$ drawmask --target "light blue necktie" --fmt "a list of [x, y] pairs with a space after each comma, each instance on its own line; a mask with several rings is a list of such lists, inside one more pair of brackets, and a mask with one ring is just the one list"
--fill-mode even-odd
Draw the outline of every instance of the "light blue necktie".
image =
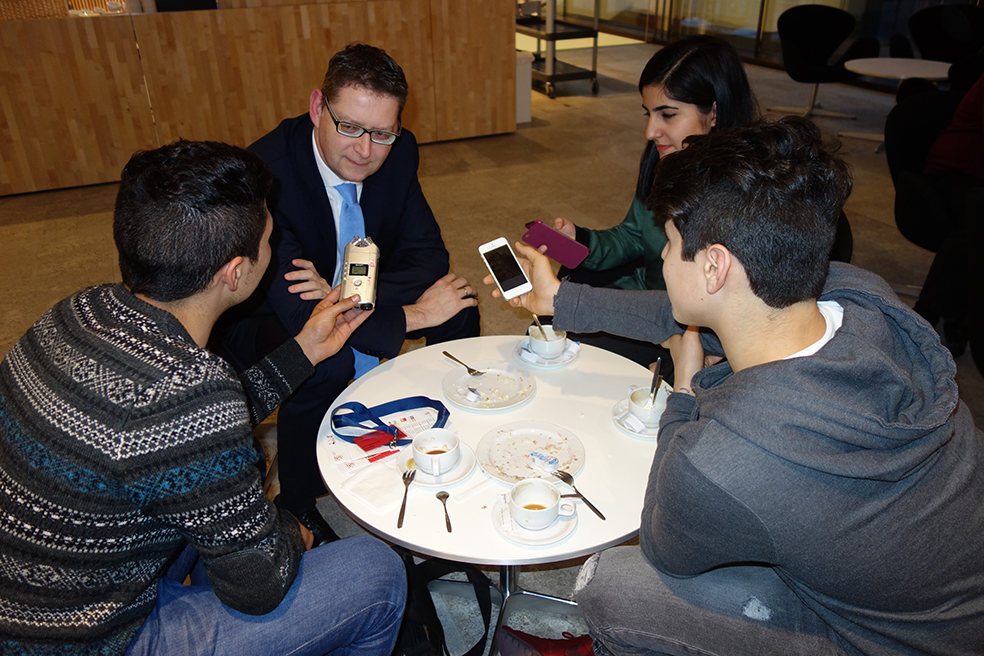
[[361, 240], [365, 235], [365, 225], [363, 213], [359, 204], [357, 196], [357, 189], [355, 183], [343, 183], [335, 187], [342, 199], [342, 203], [339, 221], [339, 233], [338, 256], [339, 261], [343, 261], [345, 248], [357, 235]]
[[[342, 205], [339, 220], [338, 262], [343, 262], [345, 248], [357, 235], [360, 239], [365, 237], [365, 225], [363, 213], [357, 197], [357, 189], [355, 183], [343, 183], [335, 187], [342, 199]], [[379, 359], [362, 353], [353, 348], [355, 359], [355, 378], [359, 377], [379, 364]], [[333, 284], [338, 285], [341, 280], [335, 280]]]

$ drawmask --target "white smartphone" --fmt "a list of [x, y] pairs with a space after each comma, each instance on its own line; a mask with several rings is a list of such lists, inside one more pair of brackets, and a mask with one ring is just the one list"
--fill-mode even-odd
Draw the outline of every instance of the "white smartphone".
[[504, 299], [508, 300], [525, 293], [532, 291], [532, 286], [506, 239], [501, 237], [479, 246], [479, 252], [492, 275]]

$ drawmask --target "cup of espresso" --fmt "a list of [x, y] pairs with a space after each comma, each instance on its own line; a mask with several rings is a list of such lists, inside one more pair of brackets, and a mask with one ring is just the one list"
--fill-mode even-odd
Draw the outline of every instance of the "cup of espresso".
[[543, 332], [536, 324], [528, 329], [530, 350], [542, 358], [549, 360], [555, 359], [563, 353], [567, 344], [566, 331], [554, 331], [552, 325], [543, 325]]
[[460, 457], [460, 446], [458, 437], [453, 431], [443, 428], [431, 428], [421, 432], [413, 439], [412, 446], [413, 459], [417, 468], [427, 474], [437, 477], [451, 470], [457, 463]]
[[629, 390], [629, 413], [647, 428], [657, 428], [659, 424], [659, 419], [666, 405], [667, 395], [666, 391], [661, 387], [657, 391], [652, 406], [649, 405], [650, 388], [632, 386]]
[[575, 511], [575, 504], [569, 499], [561, 499], [560, 492], [552, 482], [537, 478], [523, 479], [512, 486], [508, 496], [509, 509], [512, 518], [516, 525], [529, 530], [541, 530], [551, 526], [561, 516], [572, 516]]

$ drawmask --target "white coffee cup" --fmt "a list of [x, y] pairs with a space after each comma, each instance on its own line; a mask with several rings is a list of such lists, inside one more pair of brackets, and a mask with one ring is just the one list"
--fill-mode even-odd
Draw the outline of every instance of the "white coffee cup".
[[660, 417], [666, 405], [667, 393], [661, 386], [657, 391], [653, 404], [649, 407], [650, 388], [631, 386], [629, 390], [629, 413], [641, 422], [647, 428], [656, 428], [659, 424]]
[[542, 530], [553, 524], [559, 516], [572, 516], [576, 510], [573, 501], [561, 498], [559, 490], [552, 482], [537, 478], [523, 479], [512, 486], [508, 496], [509, 508], [514, 523], [523, 528], [531, 530]]
[[548, 324], [543, 326], [543, 333], [537, 325], [530, 327], [528, 332], [529, 336], [530, 350], [542, 358], [549, 360], [559, 357], [565, 350], [567, 344], [566, 331], [559, 331], [555, 332], [552, 326]]
[[417, 468], [427, 474], [437, 477], [450, 471], [457, 463], [460, 457], [460, 445], [458, 437], [453, 431], [443, 428], [431, 428], [421, 432], [413, 439], [412, 450], [414, 461]]

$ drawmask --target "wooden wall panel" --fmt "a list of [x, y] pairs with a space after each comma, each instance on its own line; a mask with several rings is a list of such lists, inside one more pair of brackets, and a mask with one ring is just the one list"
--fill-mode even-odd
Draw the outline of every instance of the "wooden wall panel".
[[356, 39], [385, 48], [403, 66], [412, 89], [403, 119], [422, 142], [436, 140], [433, 95], [433, 77], [428, 16], [415, 10], [422, 0], [373, 0], [355, 2], [157, 14], [134, 16], [134, 25], [144, 59], [145, 70], [161, 141], [167, 143], [176, 139], [214, 139], [245, 146], [275, 127], [282, 119], [306, 112], [310, 92], [321, 84], [331, 54]]
[[128, 17], [122, 16], [0, 22], [0, 142], [0, 195], [118, 180], [120, 171], [134, 150], [157, 146], [137, 52]]
[[514, 131], [516, 127], [515, 114], [515, 3], [499, 1], [477, 2], [463, 2], [459, 0], [431, 0], [430, 14], [432, 23], [438, 140], [449, 140]]
[[471, 0], [316, 0], [314, 4], [280, 4], [295, 0], [220, 0], [225, 3], [270, 5], [208, 11], [138, 14], [128, 15], [0, 23], [0, 195], [115, 181], [133, 151], [156, 147], [179, 138], [220, 140], [240, 145], [250, 144], [286, 118], [305, 112], [310, 91], [321, 84], [330, 55], [354, 40], [382, 46], [402, 65], [411, 91], [403, 119], [421, 143], [505, 132], [515, 129], [515, 76], [513, 15], [510, 3]]

